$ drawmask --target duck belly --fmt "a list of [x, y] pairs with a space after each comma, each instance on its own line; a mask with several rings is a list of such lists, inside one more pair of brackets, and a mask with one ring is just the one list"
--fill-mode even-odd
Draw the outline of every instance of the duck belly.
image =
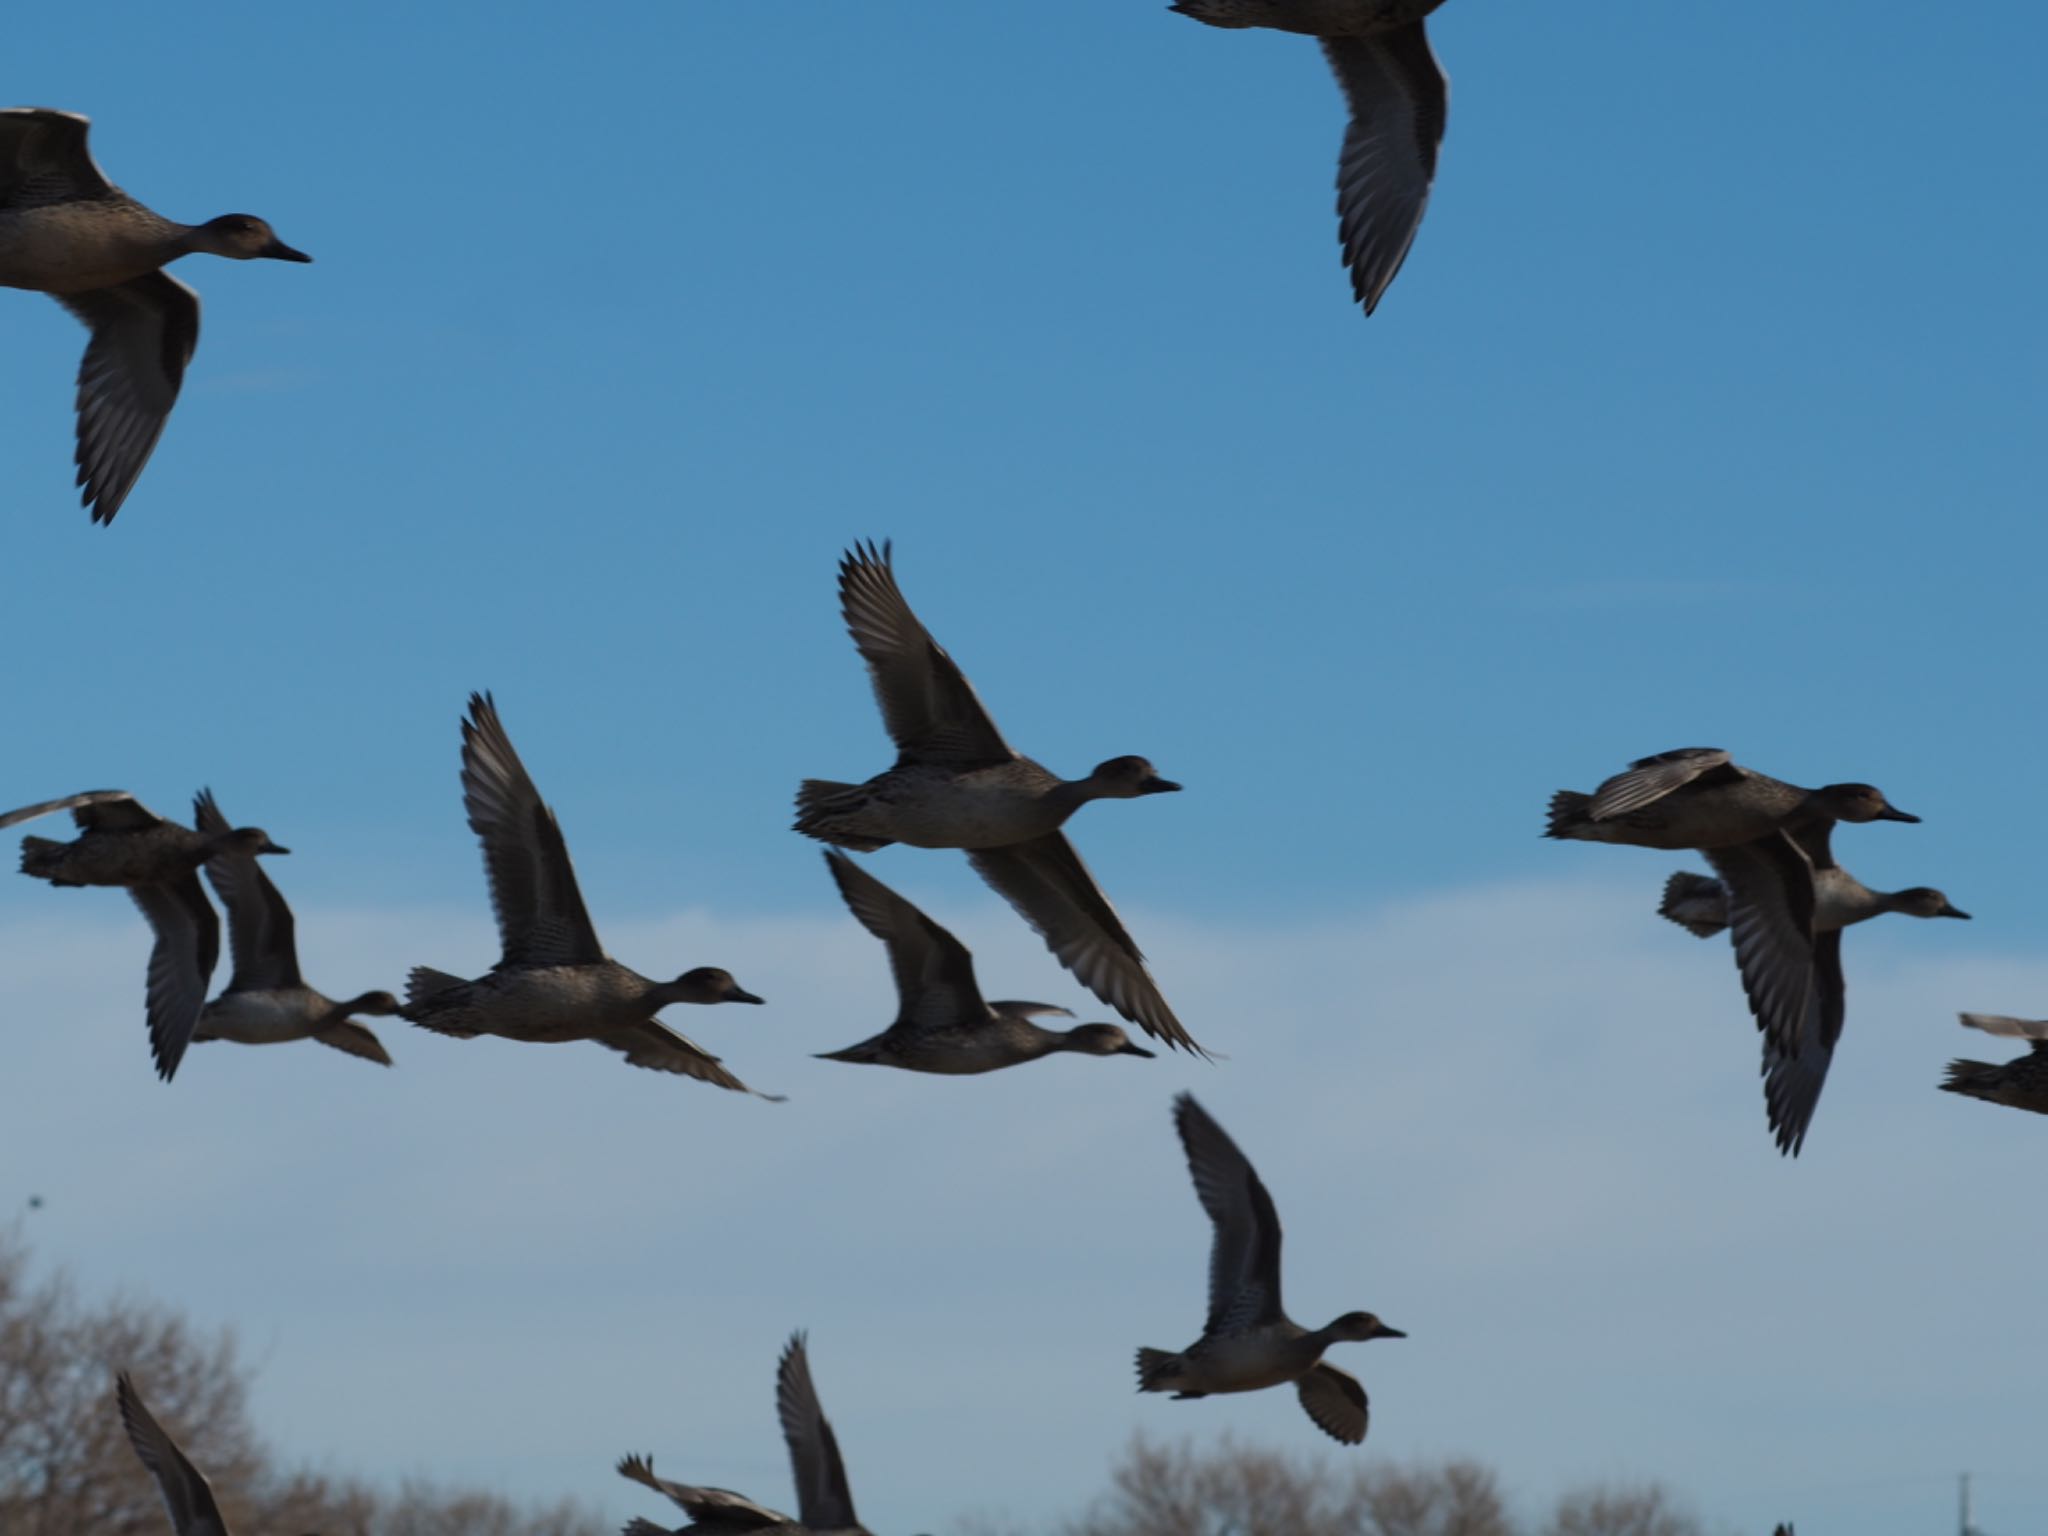
[[0, 284], [54, 294], [77, 293], [127, 282], [162, 267], [162, 250], [156, 245], [124, 237], [82, 208], [57, 206], [0, 215]]
[[205, 1007], [194, 1038], [228, 1040], [251, 1045], [289, 1042], [309, 1038], [326, 1020], [332, 1007], [325, 998], [304, 989], [278, 989], [257, 992], [227, 993]]
[[895, 840], [914, 846], [933, 848], [990, 848], [1028, 841], [1057, 830], [1065, 820], [1064, 812], [1033, 787], [1020, 785], [1009, 778], [965, 774], [946, 779], [919, 781], [915, 794], [877, 797]]
[[1295, 1380], [1316, 1362], [1286, 1340], [1266, 1335], [1245, 1335], [1205, 1340], [1187, 1353], [1183, 1377], [1191, 1389], [1209, 1393], [1229, 1393], [1261, 1390]]
[[619, 995], [588, 967], [565, 966], [523, 968], [494, 972], [468, 985], [461, 1000], [466, 1025], [502, 1037], [537, 1043], [555, 1043], [586, 1039], [610, 1030], [643, 1022], [649, 1015], [631, 999]]

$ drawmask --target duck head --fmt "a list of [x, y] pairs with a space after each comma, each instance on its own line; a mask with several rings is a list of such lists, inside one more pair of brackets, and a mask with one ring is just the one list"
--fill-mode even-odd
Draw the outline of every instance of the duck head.
[[1147, 1058], [1153, 1058], [1155, 1053], [1133, 1043], [1121, 1027], [1107, 1023], [1090, 1023], [1077, 1026], [1065, 1033], [1066, 1049], [1101, 1056], [1124, 1054]]
[[1921, 818], [1893, 807], [1880, 790], [1870, 784], [1845, 783], [1826, 785], [1815, 793], [1827, 814], [1838, 821], [1862, 823], [1881, 819], [1918, 824]]
[[1926, 887], [1914, 887], [1891, 894], [1888, 904], [1891, 910], [1923, 918], [1945, 917], [1967, 920], [1972, 915], [1955, 907], [1939, 889]]
[[682, 974], [664, 990], [673, 994], [673, 1000], [707, 1004], [732, 1002], [739, 1003], [762, 1004], [766, 1000], [741, 988], [732, 974], [720, 967], [699, 967]]
[[1132, 755], [1109, 759], [1097, 765], [1090, 774], [1086, 782], [1093, 797], [1106, 798], [1132, 798], [1156, 793], [1181, 791], [1182, 785], [1161, 778], [1148, 759]]
[[1406, 1338], [1405, 1332], [1386, 1325], [1374, 1314], [1367, 1312], [1350, 1312], [1336, 1319], [1325, 1331], [1335, 1339], [1361, 1342], [1376, 1338]]
[[252, 856], [266, 854], [284, 855], [290, 853], [289, 849], [275, 843], [263, 829], [254, 827], [234, 828], [221, 839], [221, 844], [231, 852]]
[[312, 257], [283, 243], [265, 220], [248, 214], [225, 214], [194, 227], [187, 239], [192, 250], [236, 260], [266, 258], [310, 264]]

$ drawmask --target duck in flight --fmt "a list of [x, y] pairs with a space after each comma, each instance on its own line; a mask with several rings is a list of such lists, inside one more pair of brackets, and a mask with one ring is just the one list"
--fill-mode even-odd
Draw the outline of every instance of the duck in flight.
[[618, 1464], [619, 1474], [664, 1495], [687, 1513], [692, 1523], [673, 1531], [638, 1517], [626, 1526], [621, 1536], [741, 1536], [872, 1536], [856, 1517], [847, 1477], [833, 1430], [823, 1411], [809, 1370], [805, 1334], [794, 1333], [777, 1364], [777, 1408], [795, 1479], [799, 1513], [796, 1520], [728, 1490], [680, 1484], [655, 1475], [651, 1458], [629, 1455]]
[[[226, 1040], [247, 1044], [267, 1044], [312, 1039], [354, 1056], [390, 1067], [391, 1059], [374, 1031], [349, 1015], [395, 1016], [401, 1011], [398, 1000], [390, 991], [368, 991], [346, 1001], [333, 1000], [306, 985], [298, 965], [293, 912], [254, 856], [224, 847], [206, 860], [204, 873], [227, 912], [233, 971], [229, 987], [201, 1011], [193, 1041]], [[218, 835], [230, 829], [210, 790], [202, 790], [195, 800], [195, 827], [203, 834]]]
[[1201, 1051], [1166, 1004], [1135, 943], [1060, 828], [1082, 805], [1097, 799], [1127, 799], [1180, 790], [1139, 756], [1109, 758], [1081, 780], [1065, 780], [1009, 747], [959, 668], [916, 618], [895, 581], [890, 548], [869, 543], [847, 552], [840, 565], [841, 612], [870, 673], [877, 702], [899, 755], [893, 767], [860, 784], [805, 779], [798, 792], [795, 830], [833, 845], [867, 853], [897, 841], [918, 847], [963, 849], [976, 870], [1041, 936], [1058, 959], [1096, 996], [1153, 1036], [1179, 1048]]
[[123, 790], [95, 790], [49, 800], [0, 815], [0, 829], [56, 811], [68, 809], [82, 834], [68, 844], [30, 835], [22, 840], [21, 872], [60, 887], [109, 886], [126, 888], [155, 937], [147, 974], [146, 1008], [152, 1055], [161, 1079], [171, 1081], [192, 1038], [220, 951], [219, 919], [199, 883], [197, 869], [216, 855], [254, 856], [289, 853], [259, 828], [188, 829], [157, 815]]
[[77, 380], [77, 485], [95, 523], [111, 523], [142, 472], [167, 422], [198, 340], [200, 307], [196, 293], [161, 269], [194, 251], [239, 260], [263, 258], [305, 263], [313, 258], [283, 243], [265, 221], [248, 214], [227, 214], [193, 226], [166, 219], [129, 196], [103, 175], [87, 147], [88, 118], [44, 108], [0, 109], [0, 285], [48, 293], [88, 327], [91, 334]]
[[1991, 1034], [2028, 1041], [2030, 1053], [1995, 1065], [1966, 1059], [1952, 1060], [1941, 1087], [1946, 1091], [2037, 1113], [2048, 1114], [2048, 1022], [1963, 1012], [1959, 1017], [1962, 1024]]
[[1762, 1045], [1767, 1116], [1780, 1151], [1796, 1157], [1806, 1136], [1846, 1019], [1846, 989], [1841, 960], [1841, 930], [1891, 911], [1924, 918], [1970, 918], [1940, 891], [1926, 886], [1885, 893], [1869, 889], [1835, 862], [1831, 852], [1832, 821], [1819, 821], [1754, 842], [1716, 850], [1709, 855], [1727, 873], [1719, 880], [1680, 870], [1668, 879], [1659, 913], [1704, 939], [1732, 927], [1738, 965], [1757, 1017], [1778, 998], [1805, 997], [1791, 1050], [1767, 1033]]
[[1177, 0], [1169, 9], [1220, 29], [1267, 28], [1316, 37], [1346, 99], [1350, 117], [1340, 152], [1337, 182], [1340, 243], [1356, 301], [1372, 315], [1408, 255], [1427, 206], [1447, 121], [1448, 82], [1427, 41], [1425, 19], [1443, 0]]
[[1726, 892], [1739, 971], [1754, 1014], [1778, 1062], [1808, 1064], [1766, 1092], [1782, 1150], [1794, 1150], [1809, 1116], [1840, 1024], [1840, 977], [1827, 975], [1826, 956], [1840, 942], [1815, 928], [1816, 871], [1835, 868], [1828, 837], [1834, 822], [1917, 821], [1868, 783], [1838, 783], [1811, 790], [1740, 767], [1723, 749], [1685, 748], [1641, 758], [1588, 794], [1559, 790], [1551, 799], [1546, 837], [1700, 851], [1714, 868]]
[[1047, 1029], [1030, 1021], [1037, 1015], [1073, 1016], [1066, 1008], [1039, 1002], [982, 999], [969, 950], [951, 933], [836, 849], [824, 856], [845, 901], [860, 923], [885, 944], [899, 997], [898, 1019], [885, 1031], [853, 1046], [822, 1054], [824, 1059], [877, 1064], [936, 1074], [973, 1074], [993, 1071], [1064, 1052], [1104, 1056], [1120, 1054], [1149, 1058], [1155, 1054], [1132, 1043], [1123, 1028], [1107, 1023], [1082, 1024], [1070, 1030]]
[[698, 967], [666, 982], [650, 980], [614, 960], [604, 951], [582, 899], [562, 831], [511, 744], [489, 694], [472, 694], [462, 729], [462, 783], [469, 824], [480, 840], [502, 947], [501, 958], [488, 974], [472, 981], [423, 966], [411, 971], [403, 1014], [412, 1024], [461, 1039], [486, 1034], [533, 1042], [592, 1040], [622, 1054], [632, 1065], [684, 1075], [731, 1090], [755, 1093], [711, 1055], [654, 1016], [670, 1003], [762, 1003], [723, 969]]
[[1369, 1420], [1368, 1396], [1359, 1380], [1321, 1360], [1333, 1342], [1407, 1337], [1368, 1312], [1349, 1312], [1321, 1329], [1305, 1329], [1286, 1316], [1280, 1296], [1281, 1227], [1273, 1201], [1246, 1156], [1189, 1093], [1175, 1099], [1175, 1119], [1199, 1200], [1214, 1226], [1209, 1276], [1209, 1311], [1202, 1338], [1181, 1353], [1142, 1348], [1136, 1353], [1140, 1392], [1171, 1392], [1179, 1399], [1257, 1390], [1293, 1382], [1303, 1409], [1317, 1426], [1340, 1443], [1357, 1445], [1366, 1438]]

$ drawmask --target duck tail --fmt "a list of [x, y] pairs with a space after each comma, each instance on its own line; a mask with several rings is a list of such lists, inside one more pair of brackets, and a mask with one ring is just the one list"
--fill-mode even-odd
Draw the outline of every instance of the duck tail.
[[796, 799], [797, 816], [794, 830], [825, 842], [857, 852], [871, 852], [889, 845], [894, 839], [875, 837], [860, 829], [861, 813], [867, 805], [864, 786], [834, 781], [807, 779], [800, 784]]
[[1939, 1086], [1946, 1091], [1993, 1101], [2000, 1070], [1995, 1065], [1964, 1059], [1955, 1059], [1948, 1065], [1946, 1078]]
[[22, 838], [20, 872], [34, 877], [47, 879], [52, 877], [59, 865], [63, 850], [69, 845], [42, 837], [30, 835]]
[[1559, 839], [1600, 840], [1594, 829], [1595, 825], [1589, 813], [1592, 796], [1579, 792], [1560, 790], [1552, 796], [1548, 810], [1548, 823], [1543, 836]]
[[816, 1059], [872, 1064], [879, 1060], [878, 1040], [870, 1039], [839, 1050], [823, 1053], [814, 1053]]
[[450, 994], [467, 985], [464, 979], [427, 967], [414, 967], [408, 975], [405, 1002], [400, 1012], [409, 1022], [444, 1033], [468, 1036], [479, 1033], [462, 1023], [462, 1016], [467, 1010], [463, 1002]]
[[1704, 940], [1725, 930], [1728, 925], [1726, 891], [1719, 880], [1692, 872], [1680, 871], [1673, 874], [1667, 881], [1658, 910], [1660, 915]]
[[1142, 1347], [1136, 1351], [1136, 1368], [1141, 1392], [1168, 1391], [1175, 1387], [1182, 1368], [1182, 1358], [1178, 1353]]

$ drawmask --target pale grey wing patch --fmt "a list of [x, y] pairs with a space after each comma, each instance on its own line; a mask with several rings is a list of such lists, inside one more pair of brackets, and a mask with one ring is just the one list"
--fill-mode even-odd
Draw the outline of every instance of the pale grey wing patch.
[[469, 719], [463, 720], [462, 779], [468, 823], [481, 842], [506, 964], [534, 966], [591, 963], [607, 958], [583, 902], [563, 835], [553, 811], [546, 806], [505, 731], [489, 694], [472, 694]]
[[1728, 894], [1721, 880], [1687, 871], [1678, 871], [1669, 876], [1658, 909], [1659, 915], [1704, 939], [1724, 931], [1728, 925]]
[[1191, 1094], [1183, 1093], [1175, 1099], [1175, 1121], [1198, 1199], [1213, 1228], [1209, 1283], [1209, 1311], [1204, 1335], [1230, 1334], [1278, 1320], [1283, 1312], [1279, 1280], [1282, 1234], [1272, 1199], [1246, 1156]]
[[[303, 986], [295, 951], [295, 923], [291, 911], [255, 855], [226, 852], [214, 854], [204, 865], [208, 880], [228, 914], [228, 930], [233, 966], [230, 991], [284, 990]], [[232, 828], [209, 790], [202, 790], [194, 799], [195, 825], [199, 831], [216, 836]]]
[[1605, 780], [1595, 791], [1587, 813], [1595, 821], [1610, 819], [1647, 806], [1713, 770], [1731, 765], [1731, 755], [1723, 749], [1689, 748], [1658, 754], [1635, 761], [1628, 769]]
[[81, 115], [44, 108], [0, 109], [0, 210], [18, 210], [114, 196], [116, 189], [93, 160], [88, 147], [89, 120]]
[[126, 1372], [117, 1377], [117, 1403], [126, 1435], [136, 1455], [157, 1482], [177, 1536], [229, 1536], [209, 1483], [145, 1407]]
[[776, 1408], [790, 1456], [802, 1525], [816, 1532], [858, 1527], [846, 1473], [833, 1430], [822, 1409], [808, 1365], [806, 1334], [794, 1333], [778, 1364]]
[[1360, 1444], [1366, 1437], [1369, 1425], [1369, 1401], [1361, 1382], [1344, 1371], [1325, 1363], [1320, 1363], [1297, 1381], [1297, 1394], [1302, 1407], [1317, 1426], [1338, 1442], [1349, 1445]]
[[2048, 1039], [2048, 1020], [2026, 1020], [2013, 1017], [1964, 1012], [1958, 1015], [1961, 1025], [1996, 1035], [2040, 1041]]
[[219, 953], [219, 922], [194, 873], [178, 880], [130, 887], [130, 896], [151, 927], [155, 937], [147, 969], [146, 1012], [152, 1056], [164, 1081], [172, 1080], [205, 1006], [207, 987]]
[[1019, 1000], [997, 1000], [987, 1003], [988, 1009], [1001, 1017], [1028, 1019], [1039, 1016], [1076, 1017], [1072, 1010], [1059, 1006], [1045, 1003]]
[[690, 1077], [719, 1087], [782, 1103], [785, 1096], [765, 1094], [751, 1088], [722, 1066], [721, 1062], [686, 1037], [658, 1021], [651, 1019], [591, 1037], [599, 1043], [624, 1055], [631, 1065]]
[[[130, 792], [114, 790], [96, 790], [57, 798], [18, 808], [0, 816], [0, 830], [55, 812], [96, 806], [110, 808], [101, 813], [102, 817], [113, 815], [111, 807], [123, 802], [134, 804]], [[145, 825], [153, 824], [156, 818], [145, 811]]]
[[161, 270], [109, 287], [54, 296], [92, 331], [77, 379], [77, 483], [95, 522], [111, 523], [151, 456], [179, 394], [184, 374], [199, 337], [200, 305], [196, 293]]
[[963, 674], [915, 616], [895, 581], [889, 544], [877, 549], [871, 542], [849, 551], [840, 564], [840, 590], [843, 619], [869, 669], [877, 702], [901, 758], [963, 768], [1005, 763], [1015, 756]]
[[1802, 1023], [1797, 1049], [1789, 1054], [1776, 1049], [1767, 1038], [1763, 1045], [1763, 1069], [1768, 1120], [1780, 1152], [1797, 1157], [1808, 1131], [1838, 1043], [1845, 1016], [1845, 988], [1840, 961], [1841, 931], [1820, 932], [1814, 940], [1816, 1002]]
[[1421, 21], [1373, 36], [1323, 38], [1321, 44], [1346, 98], [1351, 116], [1340, 153], [1337, 181], [1340, 243], [1357, 300], [1370, 316], [1404, 262], [1426, 210], [1447, 119], [1448, 83], [1428, 44]]
[[344, 1053], [388, 1067], [393, 1065], [393, 1061], [377, 1035], [368, 1027], [353, 1019], [345, 1019], [319, 1032], [313, 1037], [321, 1043]]
[[1053, 954], [1084, 986], [1128, 1020], [1170, 1045], [1205, 1055], [1176, 1018], [1144, 964], [1141, 953], [1063, 833], [1053, 833], [1037, 839], [996, 848], [967, 850], [968, 859], [980, 874], [1040, 934]]
[[1822, 1002], [1815, 970], [1814, 893], [1811, 867], [1793, 843], [1779, 832], [1753, 842], [1703, 851], [1728, 889], [1730, 933], [1743, 986], [1756, 1021], [1774, 1050], [1786, 1058], [1798, 1056], [1801, 1038], [1823, 1028], [1819, 1014]]
[[969, 951], [950, 933], [914, 905], [834, 848], [825, 854], [827, 865], [848, 907], [863, 927], [884, 943], [899, 998], [899, 1021], [925, 1028], [947, 1027], [986, 1018], [987, 1008], [981, 999]]

